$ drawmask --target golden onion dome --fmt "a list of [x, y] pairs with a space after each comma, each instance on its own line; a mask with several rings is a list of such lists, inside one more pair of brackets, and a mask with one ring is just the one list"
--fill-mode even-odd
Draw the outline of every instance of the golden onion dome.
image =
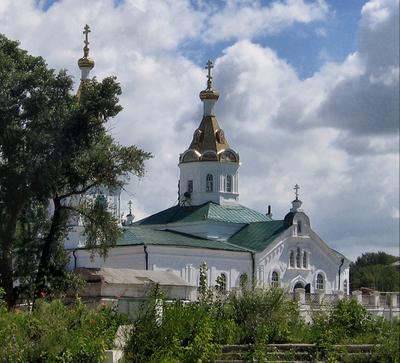
[[203, 100], [211, 99], [212, 100], [218, 100], [219, 96], [219, 92], [215, 90], [211, 89], [208, 89], [201, 91], [199, 95], [200, 99]]
[[208, 61], [205, 68], [208, 70], [207, 79], [207, 88], [204, 90], [200, 92], [199, 96], [202, 101], [205, 100], [218, 100], [219, 96], [219, 95], [218, 91], [214, 90], [212, 86], [212, 80], [213, 78], [211, 74], [211, 70], [214, 66], [212, 61], [208, 59]]
[[95, 63], [93, 59], [89, 57], [83, 57], [78, 60], [78, 64], [79, 68], [88, 68], [92, 69], [94, 67]]

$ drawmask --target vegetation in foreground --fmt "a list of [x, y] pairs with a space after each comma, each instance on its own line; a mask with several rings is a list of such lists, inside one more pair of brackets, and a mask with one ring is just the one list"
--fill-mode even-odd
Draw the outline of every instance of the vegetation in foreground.
[[60, 299], [49, 302], [43, 300], [38, 302], [36, 308], [33, 312], [25, 311], [7, 311], [4, 301], [0, 306], [0, 362], [15, 363], [39, 362], [44, 363], [56, 362], [65, 363], [95, 363], [103, 361], [105, 350], [112, 348], [118, 326], [127, 322], [125, 317], [115, 314], [110, 308], [103, 306], [96, 310], [85, 306], [79, 299], [67, 307]]
[[[363, 307], [353, 300], [343, 300], [336, 306], [313, 314], [313, 324], [306, 324], [300, 316], [297, 304], [289, 299], [282, 289], [265, 290], [245, 290], [241, 293], [221, 294], [213, 295], [207, 289], [198, 303], [167, 302], [157, 290], [147, 306], [143, 306], [138, 318], [133, 322], [105, 307], [93, 310], [78, 301], [68, 306], [59, 300], [50, 301], [40, 300], [33, 311], [7, 311], [5, 302], [0, 299], [0, 362], [19, 363], [31, 362], [94, 363], [103, 361], [105, 349], [113, 349], [113, 343], [118, 326], [122, 324], [133, 324], [133, 330], [127, 338], [124, 362], [190, 363], [211, 362], [218, 358], [223, 344], [249, 344], [250, 348], [245, 357], [250, 362], [263, 361], [268, 343], [315, 343], [318, 349], [319, 358], [329, 362], [400, 362], [399, 344], [400, 332], [400, 320], [391, 322], [371, 316]], [[363, 360], [359, 357], [355, 360], [334, 348], [338, 344], [375, 344], [373, 356]]]
[[[297, 303], [289, 300], [284, 290], [276, 288], [268, 290], [246, 290], [241, 293], [232, 293], [227, 296], [220, 295], [215, 298], [208, 292], [197, 304], [185, 304], [181, 302], [167, 303], [159, 296], [154, 298], [148, 308], [143, 310], [141, 315], [134, 323], [134, 329], [125, 348], [125, 362], [169, 362], [208, 362], [217, 359], [222, 345], [231, 344], [250, 344], [250, 351], [247, 357], [249, 361], [264, 361], [267, 344], [278, 343], [313, 343], [317, 346], [319, 358], [331, 362], [400, 362], [399, 344], [400, 334], [400, 325], [399, 320], [391, 322], [371, 316], [364, 307], [353, 300], [342, 300], [336, 307], [327, 308], [322, 312], [313, 312], [313, 324], [306, 324], [300, 316]], [[372, 357], [346, 358], [346, 353], [335, 349], [337, 344], [376, 344]], [[159, 312], [163, 305], [162, 319]]]

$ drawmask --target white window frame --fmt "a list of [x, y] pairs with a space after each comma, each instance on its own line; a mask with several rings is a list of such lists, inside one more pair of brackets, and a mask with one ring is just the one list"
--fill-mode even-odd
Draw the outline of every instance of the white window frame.
[[308, 255], [309, 255], [307, 251], [303, 250], [302, 263], [302, 267], [305, 269], [309, 268], [308, 267], [308, 263], [309, 263], [308, 259]]
[[214, 180], [213, 175], [209, 173], [209, 174], [206, 175], [206, 192], [213, 192], [213, 183], [214, 185], [213, 180]]
[[[325, 289], [325, 278], [323, 274], [322, 273], [318, 273], [316, 277], [316, 290], [319, 291], [324, 291]], [[321, 280], [323, 281], [319, 281], [319, 278], [323, 279]]]
[[193, 191], [193, 180], [188, 180], [187, 185], [187, 191], [188, 193], [192, 193]]
[[226, 177], [226, 192], [231, 192], [229, 193], [233, 192], [233, 179], [232, 175], [228, 174]]
[[290, 250], [289, 255], [289, 267], [291, 268], [295, 268], [295, 260], [294, 251], [292, 250]]
[[[280, 281], [279, 274], [278, 272], [274, 270], [271, 275], [271, 286], [274, 287], [279, 287], [280, 285]], [[275, 278], [276, 275], [276, 280]]]
[[301, 268], [302, 266], [302, 255], [300, 247], [297, 247], [296, 250], [296, 256], [295, 260], [296, 268]]

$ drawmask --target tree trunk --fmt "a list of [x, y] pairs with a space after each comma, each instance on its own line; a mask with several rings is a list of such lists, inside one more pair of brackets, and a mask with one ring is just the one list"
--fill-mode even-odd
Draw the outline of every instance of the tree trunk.
[[61, 198], [55, 197], [53, 200], [54, 206], [54, 210], [51, 222], [50, 230], [45, 239], [42, 249], [41, 256], [35, 281], [34, 298], [33, 296], [34, 301], [41, 296], [46, 286], [46, 277], [48, 276], [50, 264], [49, 264], [54, 244], [58, 239], [61, 228], [60, 228], [62, 220], [62, 211]]
[[13, 283], [14, 279], [13, 262], [13, 241], [15, 234], [20, 207], [18, 209], [15, 204], [13, 209], [5, 212], [9, 215], [3, 221], [3, 227], [0, 233], [0, 286], [4, 288], [5, 292], [5, 299], [7, 303], [8, 309], [10, 309], [14, 306], [16, 299]]
[[12, 237], [2, 234], [0, 238], [2, 242], [2, 248], [0, 258], [0, 286], [4, 288], [5, 294], [5, 299], [9, 310], [14, 306], [15, 301], [13, 281], [13, 267], [11, 243], [8, 241], [12, 241]]

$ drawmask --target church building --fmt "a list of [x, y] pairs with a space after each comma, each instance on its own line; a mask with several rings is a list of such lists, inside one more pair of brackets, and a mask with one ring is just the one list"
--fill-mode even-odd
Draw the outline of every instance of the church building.
[[[261, 287], [281, 286], [291, 291], [299, 287], [311, 293], [322, 292], [328, 294], [339, 291], [349, 294], [349, 260], [328, 246], [311, 227], [310, 219], [302, 208], [302, 202], [299, 198], [299, 187], [296, 183], [294, 199], [288, 212], [283, 219], [274, 220], [270, 211], [266, 215], [240, 204], [239, 197], [240, 193], [239, 176], [240, 159], [238, 151], [231, 146], [215, 115], [214, 107], [220, 95], [214, 88], [212, 76], [213, 63], [209, 60], [206, 67], [208, 71], [206, 89], [200, 92], [200, 99], [205, 108], [199, 125], [195, 131], [189, 146], [177, 159], [180, 171], [179, 186], [179, 203], [134, 223], [131, 208], [123, 227], [123, 235], [110, 250], [106, 259], [98, 257], [91, 259], [91, 252], [85, 248], [82, 226], [77, 222], [65, 244], [66, 249], [71, 250], [71, 268], [105, 268], [143, 270], [173, 273], [191, 286], [199, 287], [199, 266], [205, 262], [208, 267], [208, 286], [215, 286], [217, 279], [226, 291], [238, 289], [244, 276]], [[119, 192], [113, 195], [105, 195], [120, 219]], [[80, 61], [79, 65], [82, 71], [82, 79], [86, 78], [95, 63]]]

